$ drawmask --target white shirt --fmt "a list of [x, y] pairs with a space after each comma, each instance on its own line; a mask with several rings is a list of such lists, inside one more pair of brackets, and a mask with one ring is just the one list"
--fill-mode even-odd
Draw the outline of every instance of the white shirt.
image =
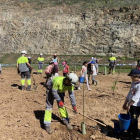
[[97, 73], [95, 65], [94, 64], [92, 68], [93, 74], [93, 75], [97, 75]]
[[130, 103], [131, 100], [135, 101], [134, 102], [133, 106], [140, 106], [140, 81], [138, 82], [133, 82], [131, 85], [131, 86], [130, 90], [126, 98]]

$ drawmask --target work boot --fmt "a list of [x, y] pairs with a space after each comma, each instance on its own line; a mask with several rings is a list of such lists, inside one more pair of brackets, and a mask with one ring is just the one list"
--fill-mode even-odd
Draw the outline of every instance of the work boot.
[[27, 89], [26, 88], [25, 86], [21, 86], [21, 90], [23, 91]]
[[51, 127], [45, 127], [45, 129], [49, 135], [50, 134], [54, 132], [52, 130]]
[[28, 85], [27, 90], [28, 91], [32, 91], [31, 86], [32, 85]]
[[27, 91], [32, 91], [34, 89], [28, 88], [27, 87]]
[[72, 130], [73, 128], [73, 126], [68, 123], [67, 122], [66, 126], [68, 130]]

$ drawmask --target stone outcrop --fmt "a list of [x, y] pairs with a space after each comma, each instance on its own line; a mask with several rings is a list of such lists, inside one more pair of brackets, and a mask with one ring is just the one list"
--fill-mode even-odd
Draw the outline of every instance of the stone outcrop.
[[63, 55], [73, 54], [78, 55], [96, 54], [101, 55], [105, 55], [111, 52], [113, 52], [120, 56], [124, 55], [128, 57], [130, 56], [134, 56], [135, 52], [140, 49], [140, 7], [128, 7], [108, 9], [107, 8], [97, 9], [90, 9], [84, 12], [75, 12], [74, 8], [70, 7], [68, 9], [65, 5], [61, 7], [53, 7], [37, 10], [30, 8], [27, 2], [26, 7], [21, 4], [13, 6], [1, 6], [0, 11], [0, 53], [8, 53], [13, 52], [18, 53], [24, 49], [29, 53], [36, 54], [40, 53], [49, 54], [53, 54], [55, 53]]

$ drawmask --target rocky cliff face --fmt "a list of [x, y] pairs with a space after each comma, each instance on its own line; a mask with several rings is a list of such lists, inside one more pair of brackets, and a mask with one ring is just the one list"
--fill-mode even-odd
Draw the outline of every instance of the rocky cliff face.
[[134, 56], [135, 51], [139, 50], [140, 44], [140, 7], [136, 7], [128, 8], [127, 7], [121, 8], [105, 9], [107, 8], [97, 9], [91, 9], [84, 12], [86, 13], [77, 12], [78, 10], [74, 7], [66, 7], [65, 5], [61, 7], [55, 7], [47, 8], [40, 10], [33, 10], [27, 3], [26, 7], [22, 5], [8, 6], [1, 6], [0, 11], [0, 53], [8, 53], [13, 52], [18, 53], [24, 49], [29, 53], [36, 54], [42, 52], [46, 54], [53, 54], [55, 53], [63, 55], [72, 54], [79, 55], [96, 54], [101, 55], [105, 55], [110, 52], [116, 53], [117, 55]]

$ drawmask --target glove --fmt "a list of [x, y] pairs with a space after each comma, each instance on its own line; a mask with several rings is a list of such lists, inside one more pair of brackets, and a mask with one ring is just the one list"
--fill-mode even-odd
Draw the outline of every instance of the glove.
[[77, 113], [77, 108], [75, 107], [73, 107], [74, 113]]
[[62, 101], [61, 101], [58, 103], [59, 107], [63, 107], [64, 105]]

